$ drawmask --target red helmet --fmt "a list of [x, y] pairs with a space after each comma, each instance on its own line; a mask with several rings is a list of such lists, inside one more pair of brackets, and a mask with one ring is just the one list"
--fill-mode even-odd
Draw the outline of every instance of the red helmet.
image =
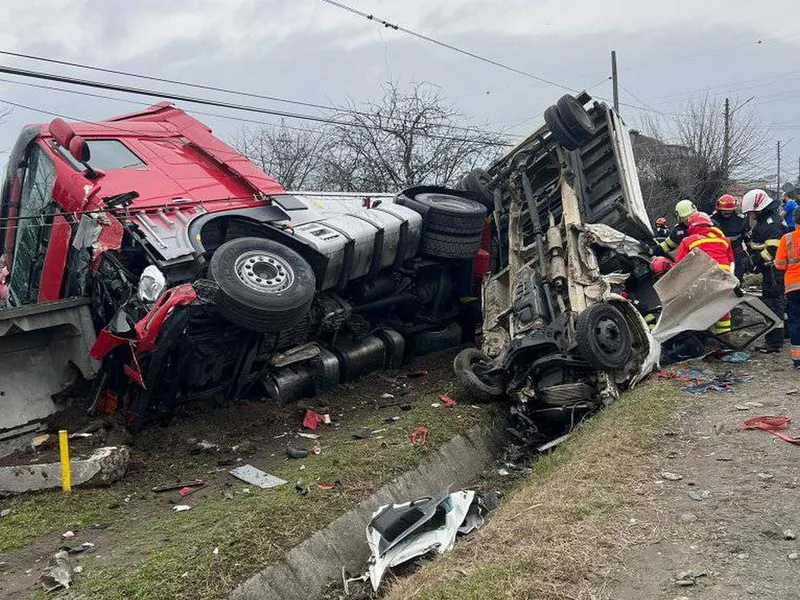
[[662, 256], [656, 256], [651, 259], [651, 268], [654, 274], [658, 276], [665, 274], [669, 269], [673, 266], [671, 261], [667, 258]]
[[713, 226], [712, 220], [708, 214], [703, 212], [696, 212], [689, 217], [687, 223], [687, 232], [691, 234], [695, 233], [697, 229], [711, 227]]
[[721, 211], [724, 210], [728, 210], [732, 211], [736, 209], [737, 200], [731, 195], [729, 194], [725, 194], [719, 198], [716, 203], [716, 209]]
[[666, 218], [662, 217], [661, 217], [656, 220], [656, 225], [659, 226], [665, 226], [667, 225], [667, 221]]

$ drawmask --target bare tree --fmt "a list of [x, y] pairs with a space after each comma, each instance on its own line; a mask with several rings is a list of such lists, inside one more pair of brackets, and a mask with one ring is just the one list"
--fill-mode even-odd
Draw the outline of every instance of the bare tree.
[[691, 198], [702, 210], [711, 211], [716, 200], [735, 178], [751, 173], [756, 168], [769, 140], [766, 129], [759, 123], [752, 108], [737, 108], [738, 102], [734, 100], [729, 123], [727, 151], [726, 146], [724, 102], [707, 97], [689, 102], [682, 113], [651, 119], [644, 124], [647, 135], [634, 136], [634, 148], [645, 200], [652, 215], [671, 214], [675, 202], [682, 198]]
[[319, 189], [324, 184], [321, 179], [327, 148], [330, 143], [324, 128], [315, 129], [303, 127], [290, 127], [283, 123], [273, 127], [265, 126], [255, 130], [243, 129], [231, 143], [237, 150], [274, 178], [287, 190]]
[[382, 100], [357, 107], [352, 101], [337, 117], [339, 124], [332, 126], [330, 152], [326, 161], [324, 178], [329, 188], [344, 191], [368, 190], [378, 192], [389, 192], [420, 184], [451, 185], [463, 172], [485, 163], [498, 152], [504, 143], [498, 136], [466, 123], [465, 119], [434, 90], [426, 84], [415, 84], [407, 91], [400, 90], [395, 83], [387, 83]]

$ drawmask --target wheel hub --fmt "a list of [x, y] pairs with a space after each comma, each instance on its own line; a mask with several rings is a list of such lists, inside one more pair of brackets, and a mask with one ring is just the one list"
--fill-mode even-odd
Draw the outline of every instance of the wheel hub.
[[252, 251], [242, 254], [236, 261], [234, 267], [237, 278], [250, 288], [263, 293], [275, 294], [283, 291], [290, 287], [294, 281], [294, 272], [291, 266], [282, 258], [274, 254], [263, 251]]
[[611, 354], [615, 353], [621, 348], [622, 338], [618, 325], [612, 319], [603, 319], [598, 322], [595, 332], [598, 346], [605, 352]]

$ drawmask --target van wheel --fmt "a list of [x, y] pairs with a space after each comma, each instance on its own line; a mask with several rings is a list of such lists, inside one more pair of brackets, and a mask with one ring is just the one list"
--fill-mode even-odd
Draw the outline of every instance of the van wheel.
[[591, 140], [596, 135], [596, 127], [587, 110], [580, 103], [577, 99], [570, 95], [564, 95], [558, 101], [556, 106], [560, 120], [566, 130], [582, 145]]
[[310, 265], [297, 252], [275, 241], [259, 238], [244, 237], [229, 241], [219, 247], [211, 258], [208, 274], [219, 286], [216, 305], [220, 313], [233, 324], [258, 332], [270, 332], [287, 329], [296, 324], [308, 313], [315, 294], [315, 275]]
[[491, 366], [491, 359], [482, 352], [475, 348], [468, 348], [463, 350], [455, 357], [453, 366], [456, 379], [465, 391], [476, 401], [491, 402], [502, 398], [505, 394], [505, 386], [499, 377], [486, 374]]
[[632, 353], [632, 333], [628, 324], [623, 315], [619, 310], [607, 303], [598, 303], [587, 308], [579, 316], [576, 327], [576, 334], [578, 349], [581, 355], [592, 367], [601, 370], [612, 370], [621, 368], [628, 362]]

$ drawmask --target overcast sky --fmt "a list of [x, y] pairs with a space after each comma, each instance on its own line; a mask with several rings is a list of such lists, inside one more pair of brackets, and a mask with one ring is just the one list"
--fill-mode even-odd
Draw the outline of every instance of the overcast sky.
[[[346, 98], [361, 101], [379, 97], [383, 81], [429, 82], [475, 123], [521, 136], [539, 125], [543, 109], [565, 92], [561, 89], [487, 64], [369, 21], [318, 0], [136, 0], [28, 0], [4, 4], [0, 32], [0, 50], [14, 51], [309, 102], [341, 104]], [[785, 140], [782, 179], [797, 177], [800, 145], [800, 12], [790, 0], [676, 0], [658, 3], [640, 0], [342, 0], [344, 4], [571, 88], [589, 89], [600, 97], [611, 98], [609, 51], [617, 50], [623, 104], [648, 107], [644, 110], [623, 105], [621, 113], [631, 127], [641, 126], [642, 116], [681, 112], [690, 98], [730, 96], [734, 104], [748, 100], [774, 141], [764, 157], [764, 172], [775, 173], [775, 142]], [[150, 99], [95, 91], [121, 100], [101, 99], [14, 84], [9, 81], [28, 81], [5, 75], [0, 76], [0, 100], [74, 118], [96, 120], [132, 110]], [[179, 88], [1, 56], [1, 64], [162, 89]], [[17, 106], [0, 127], [0, 151], [8, 151], [23, 124], [50, 120], [51, 115]], [[182, 88], [179, 92], [298, 112], [319, 113], [310, 108]], [[240, 120], [197, 115], [224, 138], [231, 138], [243, 124]], [[273, 122], [271, 117], [183, 104], [183, 108]]]

